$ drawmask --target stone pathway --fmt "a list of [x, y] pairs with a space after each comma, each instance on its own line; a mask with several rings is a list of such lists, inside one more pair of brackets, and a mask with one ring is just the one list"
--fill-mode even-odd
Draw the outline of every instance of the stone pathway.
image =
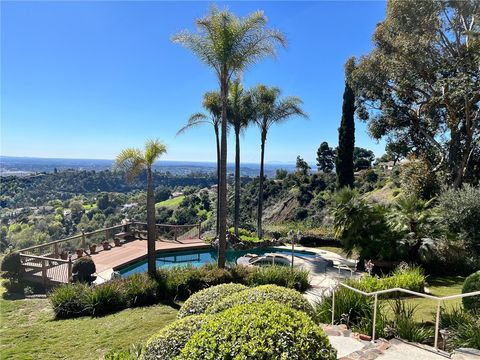
[[[352, 332], [344, 325], [323, 325], [322, 327], [327, 335], [332, 345], [337, 351], [337, 358], [341, 360], [403, 360], [407, 359], [416, 360], [441, 360], [450, 359], [450, 355], [442, 351], [436, 351], [431, 347], [419, 344], [410, 343], [399, 339], [393, 339], [389, 341], [383, 339], [379, 339], [372, 343], [367, 336]], [[457, 360], [480, 360], [479, 356], [471, 352], [463, 352]], [[451, 359], [456, 359], [454, 354]]]

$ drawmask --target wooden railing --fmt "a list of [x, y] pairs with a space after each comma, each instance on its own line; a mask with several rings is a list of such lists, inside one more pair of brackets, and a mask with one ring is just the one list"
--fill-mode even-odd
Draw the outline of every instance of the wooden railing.
[[[147, 235], [146, 228], [147, 224], [140, 222], [129, 222], [124, 224], [87, 232], [83, 231], [79, 234], [69, 237], [33, 246], [18, 250], [20, 254], [21, 262], [24, 273], [32, 276], [37, 279], [40, 277], [45, 285], [49, 282], [61, 282], [66, 283], [70, 281], [72, 274], [72, 259], [77, 258], [76, 251], [80, 251], [81, 255], [93, 253], [89, 250], [90, 245], [96, 244], [98, 246], [97, 250], [101, 248], [101, 244], [105, 242], [109, 243], [117, 238], [120, 234], [127, 235], [137, 239], [146, 239]], [[188, 225], [156, 224], [157, 234], [157, 239], [170, 239], [176, 241], [195, 237], [200, 238], [201, 232], [201, 223]]]

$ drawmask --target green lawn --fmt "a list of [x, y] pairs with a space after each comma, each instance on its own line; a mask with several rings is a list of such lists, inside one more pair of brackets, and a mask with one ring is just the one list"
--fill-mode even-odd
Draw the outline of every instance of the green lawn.
[[[177, 312], [174, 308], [164, 305], [157, 305], [148, 307], [124, 310], [115, 314], [96, 318], [84, 317], [76, 319], [62, 320], [54, 320], [50, 302], [46, 299], [33, 299], [7, 300], [0, 298], [0, 359], [100, 359], [108, 350], [126, 348], [133, 344], [143, 342], [151, 335], [175, 319]], [[3, 286], [0, 291], [4, 292]]]
[[174, 208], [179, 206], [181, 202], [185, 197], [186, 196], [178, 196], [178, 197], [171, 199], [166, 200], [156, 203], [155, 206], [157, 208], [161, 207]]
[[[430, 277], [426, 279], [428, 283], [427, 288], [430, 294], [439, 297], [459, 294], [462, 292], [462, 288], [465, 278], [458, 276], [448, 276], [444, 277]], [[409, 298], [404, 301], [417, 307], [415, 315], [415, 320], [420, 323], [425, 322], [434, 322], [437, 306], [437, 301], [423, 298]], [[449, 309], [461, 305], [461, 299], [455, 299], [451, 300], [443, 301], [442, 307]]]

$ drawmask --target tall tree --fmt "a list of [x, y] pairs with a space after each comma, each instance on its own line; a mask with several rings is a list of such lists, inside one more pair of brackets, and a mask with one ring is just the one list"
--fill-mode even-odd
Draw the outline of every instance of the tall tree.
[[218, 237], [219, 219], [219, 191], [220, 169], [220, 140], [219, 136], [222, 106], [220, 94], [214, 90], [210, 92], [206, 92], [203, 97], [203, 108], [208, 111], [211, 117], [209, 117], [202, 113], [196, 113], [190, 116], [186, 125], [180, 129], [176, 134], [179, 135], [192, 128], [206, 124], [211, 124], [214, 130], [216, 142], [217, 182], [217, 200], [216, 223], [216, 232]]
[[128, 181], [133, 181], [142, 171], [146, 170], [147, 174], [147, 254], [148, 272], [151, 276], [155, 276], [156, 270], [155, 242], [156, 238], [155, 211], [155, 202], [153, 184], [153, 177], [152, 166], [162, 155], [166, 153], [166, 146], [158, 140], [148, 140], [145, 144], [144, 151], [136, 148], [126, 148], [115, 158], [114, 168], [118, 170], [124, 171], [127, 177]]
[[335, 163], [335, 151], [329, 146], [328, 142], [322, 142], [319, 147], [317, 151], [317, 158], [316, 158], [318, 170], [325, 173], [329, 173], [333, 170]]
[[448, 1], [427, 0], [419, 2], [412, 0], [399, 1], [389, 0], [387, 6], [386, 19], [378, 25], [373, 36], [375, 47], [369, 54], [361, 58], [352, 75], [352, 85], [357, 96], [359, 117], [368, 122], [370, 134], [377, 139], [386, 137], [388, 142], [406, 141], [417, 157], [421, 156], [429, 160], [431, 172], [443, 171], [448, 175], [444, 177], [448, 184], [458, 187], [462, 184], [465, 174], [472, 163], [472, 156], [479, 145], [480, 131], [480, 4], [478, 0]]
[[354, 167], [354, 171], [358, 171], [368, 169], [370, 169], [373, 161], [375, 160], [375, 156], [373, 152], [373, 151], [364, 148], [358, 147], [354, 147], [353, 159]]
[[234, 233], [238, 238], [239, 232], [238, 234], [240, 215], [240, 192], [241, 188], [240, 167], [240, 134], [249, 124], [253, 119], [253, 115], [252, 98], [250, 92], [244, 92], [243, 87], [238, 78], [231, 84], [230, 91], [229, 123], [233, 126], [235, 137], [235, 172], [234, 217]]
[[348, 59], [346, 66], [346, 73], [345, 88], [343, 96], [342, 117], [339, 132], [339, 144], [337, 150], [336, 166], [337, 184], [337, 188], [348, 187], [353, 188], [354, 180], [353, 156], [354, 152], [355, 134], [355, 125], [354, 121], [355, 105], [355, 98], [354, 93], [348, 81], [348, 74], [351, 70], [353, 66], [353, 59]]
[[219, 81], [222, 107], [221, 116], [221, 141], [219, 203], [219, 229], [218, 266], [223, 268], [225, 264], [227, 217], [227, 117], [229, 84], [233, 75], [243, 71], [250, 65], [267, 56], [275, 56], [277, 43], [285, 47], [286, 42], [283, 34], [278, 31], [266, 28], [267, 19], [261, 11], [255, 12], [244, 18], [239, 18], [227, 10], [219, 11], [216, 7], [212, 7], [209, 14], [205, 17], [195, 20], [199, 32], [193, 33], [185, 31], [174, 36], [172, 40], [181, 44], [192, 51], [202, 61], [213, 69]]
[[307, 117], [301, 107], [303, 101], [297, 97], [291, 96], [281, 99], [280, 97], [281, 93], [279, 88], [275, 87], [268, 87], [264, 85], [257, 85], [253, 91], [253, 98], [255, 113], [255, 120], [260, 130], [261, 136], [261, 158], [260, 167], [259, 190], [258, 206], [257, 211], [257, 237], [263, 238], [262, 223], [263, 205], [264, 163], [265, 147], [268, 131], [272, 125], [281, 123], [293, 116], [298, 116]]

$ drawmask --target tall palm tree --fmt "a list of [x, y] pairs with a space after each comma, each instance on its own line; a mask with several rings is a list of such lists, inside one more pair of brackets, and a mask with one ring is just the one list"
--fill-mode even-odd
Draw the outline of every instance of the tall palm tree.
[[240, 216], [240, 191], [241, 187], [240, 170], [240, 135], [248, 126], [251, 121], [253, 121], [253, 114], [252, 97], [249, 92], [244, 92], [243, 87], [238, 78], [230, 85], [229, 108], [229, 122], [233, 127], [235, 135], [235, 183], [234, 206], [234, 232], [235, 236], [239, 236], [238, 232]]
[[219, 203], [219, 233], [218, 266], [222, 268], [225, 266], [227, 202], [227, 115], [229, 84], [233, 74], [243, 71], [250, 65], [267, 56], [275, 56], [277, 43], [284, 46], [285, 42], [283, 34], [278, 31], [265, 28], [267, 20], [262, 11], [255, 12], [244, 18], [239, 18], [227, 10], [219, 11], [216, 7], [212, 7], [209, 14], [205, 17], [195, 20], [199, 32], [195, 33], [187, 31], [182, 32], [174, 36], [172, 40], [181, 44], [188, 48], [204, 62], [213, 69], [219, 81], [222, 106], [221, 127], [221, 141]]
[[220, 94], [216, 91], [211, 91], [204, 94], [202, 105], [203, 105], [204, 109], [208, 111], [211, 117], [209, 117], [202, 113], [196, 113], [190, 116], [186, 125], [180, 129], [177, 133], [178, 136], [191, 128], [206, 124], [211, 124], [214, 129], [216, 142], [217, 182], [217, 203], [216, 226], [216, 232], [218, 236], [219, 216], [219, 191], [220, 169], [220, 141], [219, 134], [221, 118], [221, 103]]
[[155, 248], [156, 233], [155, 216], [155, 200], [153, 186], [153, 177], [152, 166], [167, 150], [165, 145], [158, 140], [148, 140], [145, 144], [143, 151], [137, 148], [125, 148], [116, 158], [114, 164], [114, 169], [124, 171], [127, 177], [128, 181], [132, 181], [136, 177], [145, 169], [147, 173], [147, 252], [148, 272], [151, 276], [155, 276], [156, 269]]
[[258, 207], [257, 212], [257, 237], [263, 238], [262, 225], [263, 201], [264, 165], [264, 161], [265, 147], [268, 131], [271, 126], [285, 121], [292, 116], [308, 117], [301, 108], [303, 102], [300, 98], [291, 96], [282, 99], [280, 98], [281, 92], [279, 88], [275, 87], [268, 87], [264, 85], [257, 85], [253, 92], [255, 113], [255, 120], [261, 132], [261, 159], [260, 168], [259, 191]]

